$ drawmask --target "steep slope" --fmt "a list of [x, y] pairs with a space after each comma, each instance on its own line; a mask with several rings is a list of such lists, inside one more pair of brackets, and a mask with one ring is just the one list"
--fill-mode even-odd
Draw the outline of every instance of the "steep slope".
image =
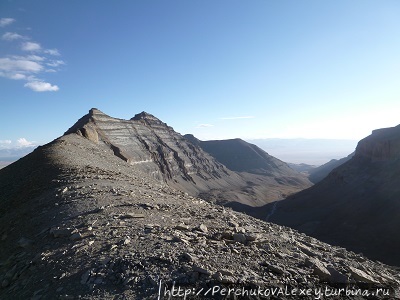
[[[360, 288], [373, 290], [373, 285], [390, 288], [390, 298], [398, 297], [400, 278], [397, 271], [380, 263], [375, 263], [357, 254], [331, 246], [287, 228], [265, 222], [203, 201], [171, 188], [142, 171], [139, 164], [130, 164], [116, 156], [114, 150], [72, 132], [39, 149], [0, 171], [0, 234], [1, 238], [0, 257], [0, 299], [156, 299], [160, 290], [162, 299], [168, 299], [168, 291], [173, 285], [198, 294], [190, 299], [224, 299], [221, 288], [248, 289], [265, 289], [273, 287], [284, 294], [286, 286], [295, 293], [290, 296], [278, 295], [279, 299], [299, 299], [299, 289], [312, 289], [313, 293], [323, 291], [325, 287], [333, 288], [340, 282], [351, 282]], [[210, 296], [210, 288], [220, 292]], [[93, 132], [85, 134], [93, 138]]]
[[116, 156], [134, 166], [154, 178], [165, 182], [170, 186], [186, 192], [193, 196], [199, 195], [204, 198], [223, 204], [230, 205], [238, 209], [251, 213], [253, 207], [261, 206], [271, 201], [284, 198], [284, 196], [308, 187], [310, 183], [306, 180], [298, 181], [278, 175], [272, 179], [249, 174], [239, 174], [230, 170], [204, 151], [197, 145], [190, 142], [172, 128], [155, 117], [145, 112], [138, 114], [130, 120], [123, 120], [110, 117], [96, 109], [91, 109], [89, 113], [83, 117], [66, 132], [66, 134], [76, 133], [92, 141], [105, 149], [111, 149]]
[[348, 161], [353, 157], [355, 153], [354, 152], [352, 153], [346, 157], [336, 160], [338, 159], [333, 159], [328, 162], [325, 164], [315, 168], [309, 170], [309, 180], [315, 184], [316, 183], [322, 180], [333, 170]]
[[266, 215], [270, 214], [269, 221], [289, 226], [304, 232], [327, 242], [345, 247], [393, 265], [400, 265], [400, 257], [397, 252], [400, 247], [400, 237], [398, 233], [400, 229], [400, 184], [400, 125], [393, 128], [376, 130], [369, 136], [359, 142], [354, 157], [334, 170], [323, 180], [314, 186], [282, 201], [267, 207]]

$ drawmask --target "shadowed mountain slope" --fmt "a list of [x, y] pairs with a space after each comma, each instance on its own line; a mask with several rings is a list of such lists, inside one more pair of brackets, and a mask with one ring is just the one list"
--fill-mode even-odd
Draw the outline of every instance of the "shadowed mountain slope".
[[266, 211], [269, 216], [268, 220], [280, 224], [292, 227], [325, 241], [336, 245], [340, 245], [393, 265], [400, 265], [400, 257], [398, 253], [400, 246], [400, 188], [400, 125], [395, 127], [377, 130], [358, 143], [354, 157], [334, 170], [323, 180], [314, 186], [275, 204], [270, 205]]
[[[173, 284], [200, 293], [192, 299], [211, 299], [204, 291], [214, 287], [244, 289], [288, 286], [294, 289], [322, 289], [342, 283], [351, 283], [364, 288], [374, 285], [391, 288], [390, 298], [398, 297], [400, 278], [397, 271], [383, 264], [370, 261], [362, 256], [324, 243], [288, 228], [268, 223], [188, 195], [170, 187], [164, 182], [150, 176], [147, 169], [128, 161], [127, 153], [133, 149], [119, 148], [125, 160], [114, 154], [116, 150], [104, 141], [105, 123], [100, 131], [93, 122], [90, 128], [86, 122], [81, 133], [90, 139], [71, 133], [37, 149], [22, 159], [0, 170], [0, 299], [157, 299], [161, 280], [161, 300], [165, 290]], [[298, 299], [298, 295], [279, 297], [283, 299]], [[227, 299], [218, 292], [212, 299]], [[126, 130], [127, 125], [116, 124]]]
[[315, 183], [319, 182], [325, 178], [331, 171], [348, 161], [353, 157], [355, 153], [354, 152], [352, 153], [346, 157], [336, 160], [338, 159], [333, 159], [328, 162], [325, 164], [315, 168], [313, 168], [308, 171], [309, 175], [309, 180], [315, 184]]

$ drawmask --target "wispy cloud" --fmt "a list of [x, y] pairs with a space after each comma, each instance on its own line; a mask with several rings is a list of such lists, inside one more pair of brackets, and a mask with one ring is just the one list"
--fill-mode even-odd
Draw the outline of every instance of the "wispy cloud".
[[22, 39], [26, 39], [27, 38], [19, 34], [12, 32], [6, 32], [6, 33], [2, 35], [2, 39], [8, 41], [10, 41]]
[[11, 18], [0, 18], [0, 27], [4, 27], [13, 23], [14, 21], [15, 23], [15, 19]]
[[55, 56], [60, 56], [60, 54], [58, 50], [59, 49], [46, 49], [45, 48], [44, 53], [49, 54]]
[[21, 49], [24, 51], [37, 51], [41, 50], [41, 47], [39, 43], [31, 42], [25, 42], [24, 44], [23, 42]]
[[252, 116], [240, 116], [238, 117], [224, 117], [219, 119], [224, 120], [230, 120], [245, 119], [252, 119], [256, 117]]
[[0, 149], [13, 149], [18, 148], [33, 147], [38, 145], [36, 142], [27, 140], [26, 138], [22, 137], [18, 139], [13, 141], [11, 140], [0, 140]]
[[[6, 32], [1, 36], [1, 40], [4, 43], [10, 43], [15, 45], [14, 53], [0, 58], [0, 77], [2, 77], [14, 80], [23, 80], [27, 82], [23, 86], [37, 92], [56, 91], [60, 90], [58, 86], [47, 82], [39, 75], [58, 72], [60, 67], [66, 64], [63, 60], [59, 59], [55, 60], [54, 56], [61, 57], [59, 50], [55, 48], [49, 49], [44, 48], [40, 43], [33, 41], [30, 37], [22, 35], [16, 32]], [[11, 24], [16, 20], [9, 18], [2, 18], [0, 21], [0, 28]]]
[[23, 86], [26, 87], [27, 87], [37, 92], [54, 91], [58, 91], [59, 89], [60, 88], [56, 85], [52, 85], [49, 83], [41, 81], [30, 81]]
[[197, 128], [205, 128], [212, 127], [215, 125], [209, 124], [200, 124], [195, 127]]

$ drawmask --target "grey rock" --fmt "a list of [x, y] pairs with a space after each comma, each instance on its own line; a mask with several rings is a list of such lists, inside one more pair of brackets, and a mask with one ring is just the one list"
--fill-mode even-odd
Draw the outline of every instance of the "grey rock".
[[141, 218], [145, 218], [145, 215], [144, 214], [136, 213], [127, 213], [125, 214], [120, 216], [120, 219], [130, 219]]
[[245, 235], [242, 233], [234, 233], [233, 236], [233, 240], [235, 241], [243, 244], [246, 243], [246, 239], [247, 240]]
[[206, 225], [202, 224], [200, 224], [198, 228], [201, 232], [206, 233], [208, 232], [208, 229]]
[[374, 278], [363, 271], [353, 267], [350, 266], [348, 267], [351, 274], [351, 277], [357, 282], [363, 282], [376, 284], [380, 282], [379, 281], [374, 279]]
[[82, 239], [82, 237], [81, 233], [77, 232], [76, 232], [72, 234], [69, 239], [72, 241], [76, 241]]
[[195, 265], [193, 267], [193, 271], [197, 272], [201, 274], [208, 275], [206, 276], [211, 276], [211, 271], [209, 271], [209, 270], [199, 266]]

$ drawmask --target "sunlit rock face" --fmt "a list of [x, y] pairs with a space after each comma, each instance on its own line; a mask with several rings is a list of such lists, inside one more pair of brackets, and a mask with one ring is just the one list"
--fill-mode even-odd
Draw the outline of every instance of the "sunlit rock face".
[[135, 115], [131, 120], [124, 120], [110, 117], [97, 109], [91, 109], [88, 114], [83, 117], [64, 134], [76, 133], [104, 146], [110, 148], [114, 154], [132, 165], [136, 166], [156, 179], [163, 180], [187, 181], [191, 182], [216, 180], [228, 177], [238, 179], [236, 174], [228, 170], [225, 166], [218, 162], [198, 147], [190, 143], [172, 128], [152, 115], [145, 112]]

